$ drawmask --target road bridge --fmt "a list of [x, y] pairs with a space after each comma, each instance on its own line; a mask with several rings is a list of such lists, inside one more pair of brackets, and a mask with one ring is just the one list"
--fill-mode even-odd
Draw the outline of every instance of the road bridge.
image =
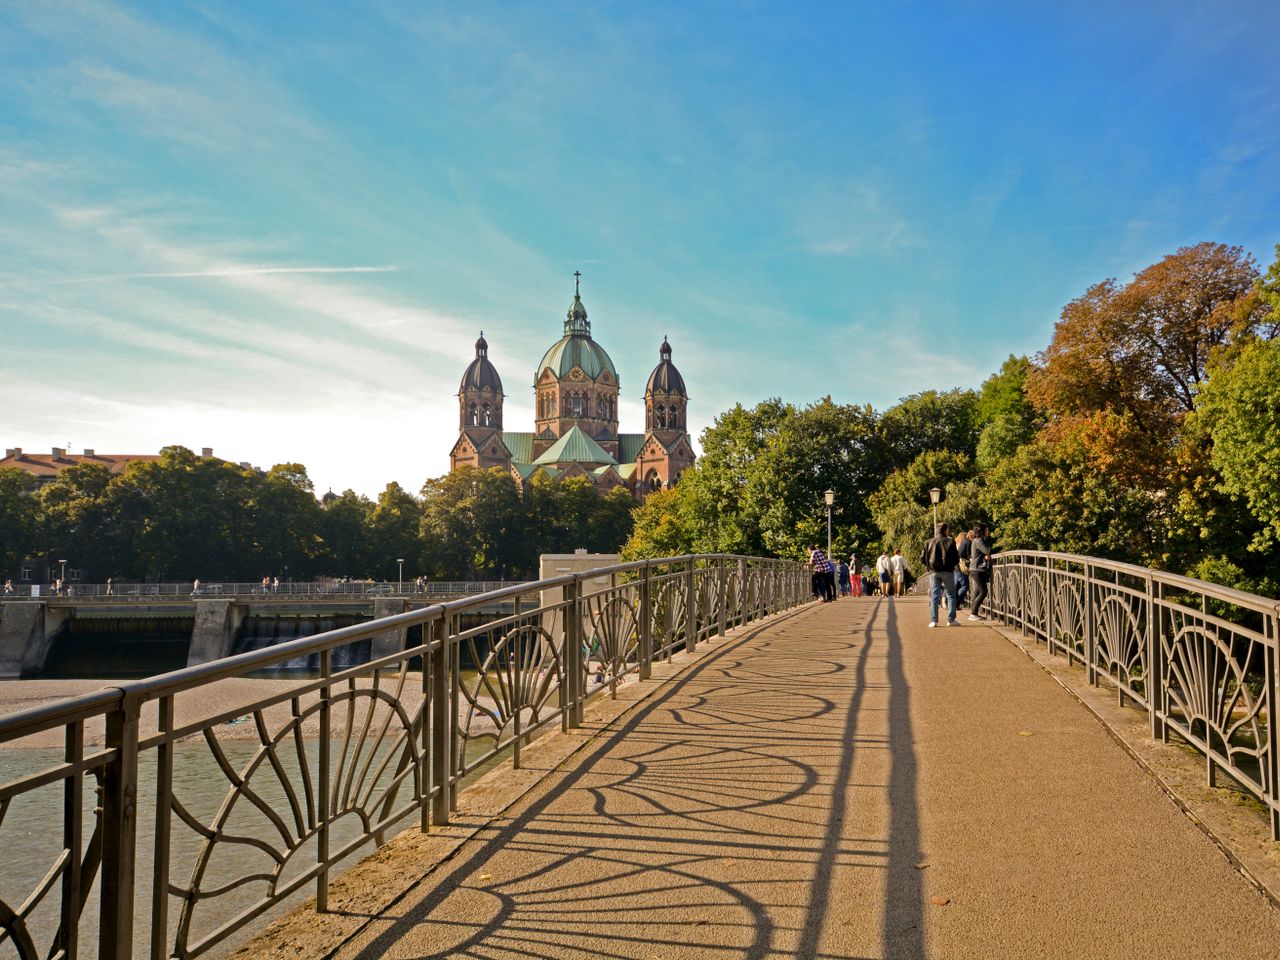
[[[924, 600], [853, 599], [806, 605], [805, 575], [796, 565], [712, 555], [616, 567], [594, 592], [577, 575], [535, 584], [538, 608], [512, 615], [476, 677], [459, 675], [454, 652], [480, 635], [456, 626], [469, 600], [305, 642], [329, 651], [372, 630], [418, 621], [425, 640], [356, 671], [337, 671], [254, 696], [226, 685], [272, 652], [196, 668], [0, 721], [0, 741], [56, 735], [67, 743], [64, 763], [0, 788], [0, 799], [44, 786], [71, 792], [89, 770], [103, 769], [102, 845], [101, 926], [108, 956], [193, 956], [243, 934], [248, 923], [310, 887], [318, 902], [274, 923], [242, 949], [245, 956], [429, 957], [1132, 957], [1269, 955], [1280, 934], [1280, 912], [1240, 870], [1242, 862], [1264, 887], [1280, 870], [1268, 830], [1276, 792], [1266, 723], [1275, 695], [1275, 604], [1134, 568], [1042, 554], [1000, 559], [994, 587], [1004, 623], [928, 629]], [[1232, 807], [1255, 827], [1252, 852], [1220, 846], [1169, 797], [1170, 777], [1154, 778], [1085, 706], [1091, 679], [1138, 717], [1139, 735], [1184, 744], [1168, 749], [1255, 797]], [[227, 786], [221, 805], [197, 810], [173, 774], [186, 747], [219, 755]], [[1038, 638], [1088, 664], [1077, 696], [1025, 654]], [[331, 883], [345, 857], [377, 844], [381, 852]], [[228, 856], [239, 846], [265, 850], [258, 873]], [[128, 757], [154, 757], [155, 778], [130, 776]], [[214, 711], [197, 702], [209, 686], [223, 692]], [[74, 880], [83, 886], [97, 864], [87, 858]], [[179, 833], [194, 830], [202, 843], [179, 843]], [[1220, 665], [1193, 676], [1188, 663]], [[237, 735], [249, 750], [230, 759]], [[471, 780], [504, 756], [508, 765]], [[406, 818], [418, 827], [392, 838]]]

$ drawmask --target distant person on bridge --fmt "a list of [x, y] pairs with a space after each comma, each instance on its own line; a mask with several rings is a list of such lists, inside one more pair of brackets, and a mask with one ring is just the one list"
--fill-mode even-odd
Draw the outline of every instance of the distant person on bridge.
[[876, 564], [876, 570], [878, 581], [878, 587], [879, 591], [882, 596], [889, 596], [891, 593], [891, 563], [889, 555], [886, 550], [879, 557]]
[[850, 580], [852, 596], [859, 597], [863, 595], [862, 571], [856, 551], [851, 553], [849, 562], [850, 572]]
[[836, 567], [836, 575], [839, 587], [840, 597], [849, 596], [852, 590], [850, 568], [844, 561], [840, 561]]
[[993, 549], [988, 538], [988, 528], [983, 524], [978, 524], [972, 531], [971, 541], [969, 578], [971, 591], [971, 608], [968, 620], [981, 620], [986, 618], [980, 611], [982, 604], [986, 601], [991, 574], [991, 557]]
[[946, 626], [955, 626], [957, 606], [955, 572], [959, 559], [955, 543], [949, 534], [949, 527], [945, 522], [935, 525], [935, 535], [925, 543], [920, 558], [924, 566], [930, 573], [930, 627], [937, 627], [939, 604], [942, 592], [946, 591], [948, 616]]
[[890, 560], [891, 569], [893, 577], [893, 594], [900, 597], [905, 594], [905, 588], [906, 568], [905, 559], [902, 555], [900, 549], [895, 549], [894, 553]]

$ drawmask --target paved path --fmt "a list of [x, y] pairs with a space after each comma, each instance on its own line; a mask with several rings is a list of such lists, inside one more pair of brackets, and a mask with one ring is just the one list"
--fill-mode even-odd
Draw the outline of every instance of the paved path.
[[996, 632], [974, 625], [928, 630], [923, 602], [860, 599], [809, 607], [731, 641], [600, 735], [597, 741], [464, 847], [338, 954], [345, 957], [606, 958], [1070, 958], [1272, 957], [1280, 943], [1280, 912], [1256, 893], [1079, 704]]

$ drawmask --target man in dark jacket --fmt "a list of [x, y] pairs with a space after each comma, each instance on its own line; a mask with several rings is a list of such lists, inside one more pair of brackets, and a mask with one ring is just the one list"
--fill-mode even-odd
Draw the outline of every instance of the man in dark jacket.
[[948, 616], [946, 626], [956, 625], [957, 599], [955, 577], [955, 572], [959, 559], [955, 542], [949, 535], [949, 526], [945, 523], [935, 524], [934, 537], [926, 542], [921, 554], [923, 567], [930, 572], [930, 628], [937, 626], [939, 605], [942, 592], [946, 591]]

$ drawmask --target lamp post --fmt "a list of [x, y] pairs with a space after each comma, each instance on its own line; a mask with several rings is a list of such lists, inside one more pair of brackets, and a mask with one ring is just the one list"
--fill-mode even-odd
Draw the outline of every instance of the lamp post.
[[65, 588], [66, 574], [66, 565], [68, 561], [65, 559], [61, 559], [57, 561], [61, 566], [60, 578]]
[[938, 521], [938, 505], [942, 496], [942, 489], [935, 487], [930, 489], [929, 493], [931, 502], [933, 506], [934, 523], [936, 528]]
[[827, 510], [827, 555], [829, 561], [832, 555], [832, 509], [835, 495], [833, 490], [829, 489], [824, 492], [824, 498]]
[[403, 568], [404, 558], [397, 558], [397, 562], [399, 566], [398, 581], [398, 593], [403, 593]]

